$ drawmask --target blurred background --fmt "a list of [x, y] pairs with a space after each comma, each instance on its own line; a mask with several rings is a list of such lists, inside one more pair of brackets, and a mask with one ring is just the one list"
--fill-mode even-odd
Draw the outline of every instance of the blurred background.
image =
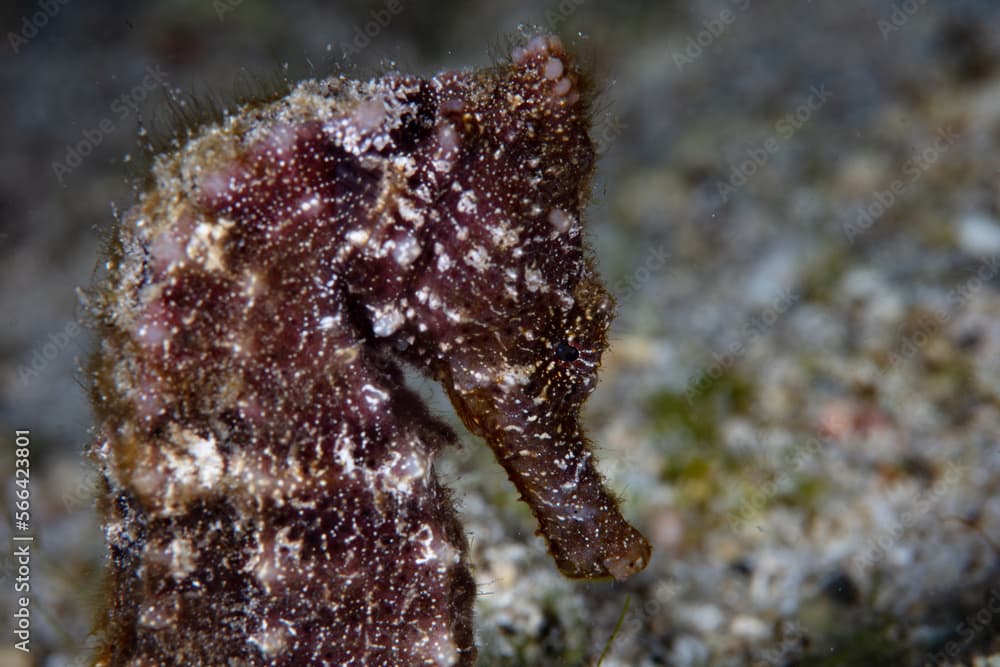
[[[481, 2], [273, 2], [242, 0], [84, 3], [70, 0], [4, 2], [0, 54], [0, 308], [0, 433], [2, 665], [82, 666], [104, 558], [91, 470], [82, 458], [91, 423], [79, 369], [92, 345], [75, 289], [89, 285], [115, 211], [129, 208], [149, 159], [143, 145], [163, 143], [171, 125], [305, 76], [371, 77], [392, 69], [428, 76], [443, 69], [489, 65], [509, 48], [524, 23], [560, 33], [600, 83], [593, 132], [600, 155], [588, 225], [601, 270], [620, 303], [601, 383], [584, 414], [609, 482], [622, 496], [624, 513], [652, 539], [655, 557], [645, 572], [624, 583], [575, 583], [559, 577], [527, 511], [483, 444], [471, 437], [437, 463], [470, 533], [477, 581], [477, 635], [482, 665], [700, 666], [705, 665], [1000, 665], [1000, 71], [1000, 2], [968, 1], [780, 2], [776, 0]], [[17, 429], [31, 430], [33, 650], [28, 657], [12, 649], [14, 440]], [[452, 412], [432, 386], [420, 386], [444, 415]]]

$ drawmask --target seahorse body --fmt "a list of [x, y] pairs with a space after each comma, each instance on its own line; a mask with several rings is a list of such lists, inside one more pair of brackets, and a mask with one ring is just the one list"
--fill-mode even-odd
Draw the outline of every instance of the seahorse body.
[[392, 75], [364, 84], [337, 78], [304, 82], [279, 101], [244, 108], [156, 161], [153, 186], [121, 223], [94, 304], [102, 341], [91, 368], [99, 435], [91, 451], [103, 474], [102, 508], [109, 551], [108, 601], [100, 626], [96, 665], [472, 665], [475, 660], [472, 621], [474, 589], [463, 531], [433, 470], [433, 454], [456, 438], [404, 384], [399, 364], [409, 364], [443, 383], [468, 428], [485, 438], [534, 512], [560, 571], [571, 577], [625, 577], [645, 567], [650, 546], [624, 519], [604, 488], [578, 424], [579, 407], [593, 387], [613, 307], [587, 256], [579, 224], [594, 157], [578, 74], [556, 38], [541, 36], [515, 51], [511, 62], [483, 73], [445, 73], [428, 80]]

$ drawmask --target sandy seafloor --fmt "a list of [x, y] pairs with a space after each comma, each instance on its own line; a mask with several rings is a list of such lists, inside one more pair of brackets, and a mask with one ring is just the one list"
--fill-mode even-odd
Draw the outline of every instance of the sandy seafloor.
[[[602, 271], [621, 302], [601, 383], [584, 413], [610, 485], [621, 494], [625, 513], [651, 538], [655, 556], [646, 571], [623, 584], [569, 582], [558, 575], [523, 507], [487, 448], [466, 434], [464, 451], [447, 453], [438, 464], [473, 538], [481, 665], [580, 665], [629, 666], [678, 665], [1000, 665], [1000, 39], [998, 2], [848, 2], [735, 0], [715, 2], [486, 2], [402, 3], [359, 53], [336, 59], [384, 2], [80, 2], [5, 2], [2, 7], [0, 162], [0, 480], [4, 502], [0, 541], [9, 553], [14, 429], [31, 429], [34, 554], [31, 658], [12, 650], [13, 569], [9, 557], [0, 561], [0, 665], [81, 665], [104, 554], [94, 509], [93, 474], [80, 459], [91, 422], [78, 371], [92, 342], [75, 324], [80, 316], [75, 288], [89, 284], [114, 206], [128, 208], [142, 167], [139, 122], [155, 134], [172, 121], [154, 71], [173, 93], [229, 101], [269, 79], [337, 72], [366, 77], [392, 67], [426, 76], [445, 68], [488, 64], [520, 22], [552, 26], [587, 59], [604, 84], [595, 121], [601, 156], [588, 223]], [[59, 168], [82, 140], [91, 148], [75, 167]], [[439, 396], [424, 388], [443, 414], [452, 414]], [[30, 35], [15, 51], [10, 35]]]

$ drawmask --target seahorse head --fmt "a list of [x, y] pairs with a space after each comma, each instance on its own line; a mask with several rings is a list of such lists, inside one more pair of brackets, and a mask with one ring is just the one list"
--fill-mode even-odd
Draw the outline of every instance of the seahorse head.
[[595, 273], [581, 223], [594, 162], [588, 102], [580, 75], [556, 38], [539, 36], [514, 52], [511, 64], [496, 69], [490, 78], [472, 81], [459, 75], [434, 79], [435, 121], [423, 148], [426, 189], [435, 193], [428, 215], [433, 221], [421, 246], [432, 255], [422, 260], [426, 269], [412, 276], [414, 315], [396, 338], [397, 346], [442, 382], [466, 426], [486, 439], [539, 521], [541, 531], [562, 573], [575, 577], [627, 576], [644, 568], [651, 552], [645, 539], [622, 519], [615, 500], [605, 491], [579, 420], [581, 406], [595, 387], [614, 303]]

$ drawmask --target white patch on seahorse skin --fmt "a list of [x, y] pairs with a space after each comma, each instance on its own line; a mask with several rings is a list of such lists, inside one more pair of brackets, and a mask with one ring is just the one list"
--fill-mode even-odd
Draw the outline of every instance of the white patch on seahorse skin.
[[[175, 428], [173, 434], [175, 442], [180, 445], [180, 452], [175, 448], [166, 448], [162, 450], [164, 469], [160, 471], [169, 481], [165, 494], [168, 502], [177, 500], [179, 494], [197, 493], [202, 489], [213, 488], [222, 477], [224, 470], [224, 463], [216, 445], [214, 437], [203, 438], [193, 431]], [[141, 479], [136, 479], [137, 484], [142, 487]]]
[[188, 440], [187, 452], [191, 455], [198, 470], [199, 483], [204, 487], [212, 487], [218, 482], [223, 473], [223, 460], [216, 446], [215, 438], [211, 436], [207, 439], [201, 438], [189, 432], [184, 432], [194, 437]]
[[388, 400], [389, 396], [386, 392], [370, 384], [366, 384], [360, 389], [367, 403], [373, 407], [377, 407], [382, 402]]
[[471, 214], [477, 212], [477, 198], [475, 192], [471, 190], [466, 190], [461, 195], [458, 201], [457, 208], [460, 213], [467, 214]]
[[531, 379], [531, 373], [535, 368], [529, 365], [512, 365], [504, 368], [504, 371], [500, 378], [500, 388], [506, 393], [519, 386], [527, 385]]
[[138, 626], [157, 630], [168, 627], [175, 622], [179, 610], [176, 597], [162, 594], [153, 597], [150, 601], [143, 604], [137, 618]]
[[416, 207], [411, 200], [404, 197], [399, 197], [396, 203], [397, 209], [402, 219], [411, 223], [414, 227], [418, 229], [423, 226], [425, 220], [423, 212]]
[[540, 270], [533, 266], [526, 269], [524, 273], [525, 279], [525, 285], [530, 292], [535, 292], [540, 290], [545, 291], [544, 288], [545, 284]]
[[450, 123], [441, 123], [437, 129], [437, 133], [438, 146], [432, 158], [431, 163], [435, 171], [441, 173], [446, 173], [451, 171], [458, 153], [459, 139], [458, 133]]
[[195, 570], [196, 566], [196, 561], [195, 550], [191, 541], [183, 538], [175, 538], [171, 542], [168, 548], [171, 559], [171, 576], [177, 581], [183, 580]]
[[519, 240], [519, 234], [517, 230], [511, 227], [505, 221], [489, 228], [492, 243], [501, 250], [506, 250], [518, 244]]
[[[405, 177], [409, 177], [415, 174], [417, 170], [417, 165], [416, 161], [412, 156], [406, 155], [398, 155], [390, 160], [393, 167]], [[410, 202], [401, 196], [400, 201], [409, 204]]]
[[285, 651], [287, 642], [286, 639], [286, 628], [276, 626], [270, 627], [266, 618], [262, 620], [260, 629], [248, 638], [247, 642], [256, 646], [261, 653], [266, 656], [273, 656]]
[[360, 247], [366, 244], [372, 234], [369, 229], [353, 229], [346, 234], [346, 238], [348, 242], [357, 247]]
[[372, 323], [374, 335], [378, 337], [386, 337], [391, 335], [399, 329], [406, 320], [403, 314], [393, 303], [382, 307], [367, 306], [373, 315]]
[[459, 658], [459, 654], [457, 646], [451, 633], [444, 628], [436, 628], [433, 632], [425, 636], [427, 645], [427, 657], [433, 660], [434, 667], [452, 667], [458, 663]]
[[299, 210], [302, 212], [308, 212], [314, 208], [318, 208], [320, 204], [320, 199], [316, 194], [310, 198], [301, 202], [299, 205]]
[[424, 524], [410, 540], [421, 544], [422, 552], [415, 562], [422, 565], [436, 560], [438, 568], [443, 569], [450, 565], [458, 563], [460, 559], [460, 553], [442, 537], [436, 534], [430, 524]]
[[220, 271], [224, 268], [223, 261], [224, 254], [222, 244], [229, 230], [235, 223], [230, 220], [220, 219], [218, 223], [214, 224], [206, 222], [202, 222], [197, 225], [185, 249], [186, 255], [193, 260], [201, 260], [208, 271]]
[[399, 494], [409, 494], [413, 492], [414, 483], [426, 477], [429, 469], [427, 463], [426, 457], [422, 456], [414, 443], [406, 454], [396, 451], [392, 452], [390, 460], [379, 469], [379, 478], [386, 490]]
[[466, 253], [463, 259], [465, 263], [474, 268], [481, 273], [490, 267], [491, 261], [488, 253], [483, 247], [476, 245]]
[[334, 450], [334, 458], [339, 465], [344, 469], [344, 474], [350, 476], [356, 468], [354, 454], [354, 443], [348, 438], [344, 437], [340, 437]]
[[421, 253], [422, 249], [414, 236], [405, 236], [401, 238], [398, 238], [392, 252], [394, 258], [399, 265], [403, 267], [410, 266]]
[[558, 208], [554, 208], [549, 212], [548, 219], [549, 221], [558, 233], [565, 233], [570, 227], [573, 221], [571, 216], [564, 211]]

